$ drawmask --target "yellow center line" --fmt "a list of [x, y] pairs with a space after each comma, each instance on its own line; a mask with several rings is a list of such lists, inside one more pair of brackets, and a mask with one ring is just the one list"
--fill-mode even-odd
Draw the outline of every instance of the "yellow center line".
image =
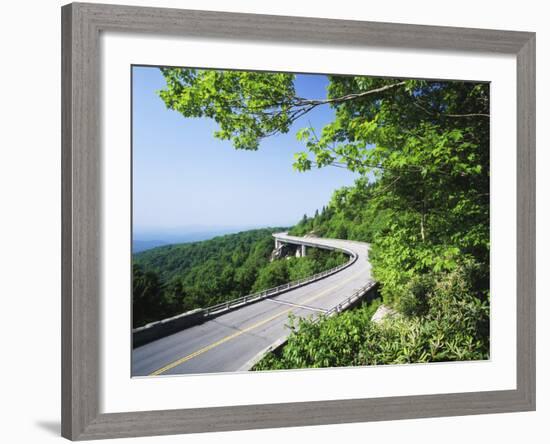
[[[175, 361], [151, 373], [149, 376], [154, 376], [159, 375], [192, 359], [216, 347], [241, 335], [268, 323], [273, 320], [295, 309], [295, 307], [292, 307], [263, 320], [244, 329], [240, 330], [217, 341]], [[355, 279], [364, 273], [360, 272], [353, 275], [347, 279], [325, 290], [302, 302], [303, 305], [319, 298], [341, 286]]]

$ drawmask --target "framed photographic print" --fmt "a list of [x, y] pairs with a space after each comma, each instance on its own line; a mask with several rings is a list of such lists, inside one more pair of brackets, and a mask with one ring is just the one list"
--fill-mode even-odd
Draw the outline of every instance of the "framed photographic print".
[[62, 435], [72, 440], [323, 424], [533, 410], [535, 401], [535, 37], [532, 33], [74, 3], [63, 7], [63, 164]]

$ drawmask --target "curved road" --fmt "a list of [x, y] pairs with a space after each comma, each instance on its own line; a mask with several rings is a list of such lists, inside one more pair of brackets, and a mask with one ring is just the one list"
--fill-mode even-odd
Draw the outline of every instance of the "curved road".
[[355, 292], [372, 281], [368, 256], [368, 244], [360, 242], [310, 237], [306, 238], [289, 236], [285, 233], [277, 233], [274, 237], [286, 243], [314, 246], [321, 248], [352, 250], [359, 257], [352, 265], [330, 276], [276, 296], [259, 301], [219, 316], [200, 325], [194, 326], [134, 349], [132, 355], [132, 376], [188, 374], [226, 372], [248, 370], [251, 360], [267, 349], [271, 345], [287, 337], [291, 331], [286, 327], [289, 314], [293, 313], [297, 317], [316, 317], [344, 301]]

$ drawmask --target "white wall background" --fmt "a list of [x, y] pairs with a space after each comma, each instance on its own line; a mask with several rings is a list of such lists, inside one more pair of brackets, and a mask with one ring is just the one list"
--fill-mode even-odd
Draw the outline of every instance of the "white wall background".
[[[0, 330], [1, 336], [0, 395], [3, 423], [0, 433], [4, 442], [18, 443], [59, 442], [60, 382], [60, 31], [60, 6], [64, 3], [57, 0], [34, 0], [22, 2], [6, 2], [2, 7], [0, 90], [0, 236]], [[550, 140], [544, 124], [550, 117], [545, 104], [549, 91], [550, 64], [548, 58], [550, 43], [549, 17], [544, 2], [527, 0], [521, 2], [465, 0], [453, 4], [432, 0], [378, 2], [297, 0], [256, 1], [250, 0], [174, 0], [120, 1], [127, 4], [350, 19], [537, 31], [538, 125], [538, 280], [537, 284], [538, 326], [538, 412], [524, 413], [284, 429], [132, 439], [125, 442], [160, 443], [212, 443], [222, 439], [225, 443], [338, 442], [360, 442], [484, 443], [547, 442], [550, 416], [550, 391], [546, 376], [550, 371], [550, 359], [543, 352], [548, 349], [549, 325], [542, 317], [550, 308], [547, 296], [550, 289], [545, 250], [550, 247], [547, 227], [550, 223], [547, 193], [550, 188], [550, 177], [543, 168], [550, 163]]]

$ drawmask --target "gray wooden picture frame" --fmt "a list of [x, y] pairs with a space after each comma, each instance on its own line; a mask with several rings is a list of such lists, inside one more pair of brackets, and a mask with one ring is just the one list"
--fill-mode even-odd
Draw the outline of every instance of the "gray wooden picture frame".
[[[535, 33], [290, 17], [77, 3], [62, 7], [62, 436], [75, 440], [253, 429], [505, 412], [535, 410]], [[310, 402], [116, 413], [99, 412], [100, 256], [100, 182], [102, 165], [100, 155], [100, 54], [99, 35], [105, 31], [163, 34], [247, 40], [329, 45], [338, 47], [363, 46], [509, 54], [517, 57], [517, 258], [509, 258], [517, 261], [517, 388], [513, 390]]]

